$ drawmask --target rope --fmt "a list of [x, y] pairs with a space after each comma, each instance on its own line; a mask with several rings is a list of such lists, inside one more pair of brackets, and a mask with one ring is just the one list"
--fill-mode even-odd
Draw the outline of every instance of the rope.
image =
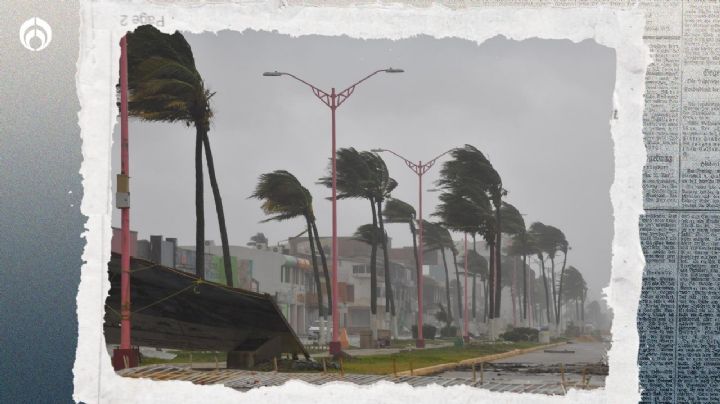
[[160, 303], [171, 298], [180, 294], [203, 283], [203, 281], [199, 279], [192, 284], [163, 298], [152, 303], [132, 312], [133, 313], [137, 313], [148, 308]]
[[154, 268], [159, 266], [159, 264], [154, 264], [148, 266], [130, 270], [129, 272], [132, 274], [133, 273], [139, 272], [145, 270]]
[[119, 317], [122, 317], [121, 313], [120, 313], [110, 306], [111, 305], [105, 304], [105, 307], [109, 309], [113, 312]]

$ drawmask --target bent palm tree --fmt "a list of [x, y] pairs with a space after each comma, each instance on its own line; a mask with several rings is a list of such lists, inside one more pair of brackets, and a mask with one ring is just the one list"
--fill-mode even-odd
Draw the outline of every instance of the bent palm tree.
[[472, 314], [474, 319], [476, 316], [476, 277], [479, 276], [484, 285], [487, 281], [488, 271], [488, 260], [473, 250], [467, 251], [468, 257], [468, 272], [472, 277]]
[[470, 145], [466, 145], [462, 148], [454, 149], [451, 153], [453, 159], [444, 163], [440, 173], [441, 177], [436, 184], [458, 196], [479, 199], [478, 195], [482, 195], [492, 203], [495, 221], [491, 225], [487, 219], [483, 220], [488, 225], [482, 233], [491, 250], [490, 275], [490, 317], [494, 318], [499, 316], [501, 289], [500, 284], [501, 270], [500, 253], [502, 225], [501, 209], [502, 197], [507, 193], [502, 187], [502, 182], [500, 176], [480, 150]]
[[438, 251], [442, 258], [445, 272], [446, 288], [446, 297], [448, 322], [451, 322], [453, 319], [451, 307], [449, 271], [445, 254], [445, 249], [450, 247], [452, 241], [446, 229], [439, 224], [423, 221], [423, 228], [424, 232], [423, 237], [423, 241], [427, 251]]
[[396, 188], [398, 184], [394, 179], [390, 177], [387, 167], [383, 159], [376, 153], [363, 152], [362, 154], [372, 171], [373, 175], [372, 180], [373, 196], [377, 209], [376, 215], [379, 226], [379, 234], [383, 248], [383, 254], [385, 286], [386, 312], [390, 310], [391, 316], [395, 317], [395, 308], [392, 284], [391, 279], [391, 264], [389, 258], [387, 235], [384, 228], [383, 211], [383, 202], [390, 197], [391, 192]]
[[[321, 248], [315, 222], [316, 220], [312, 206], [312, 197], [310, 193], [299, 181], [295, 176], [285, 170], [279, 170], [261, 175], [254, 191], [250, 197], [264, 201], [261, 207], [264, 213], [272, 216], [262, 222], [289, 220], [298, 217], [303, 217], [306, 222], [308, 237], [310, 246], [314, 277], [317, 293], [319, 313], [320, 317], [327, 318], [327, 311], [323, 309], [322, 299], [322, 290], [315, 250], [317, 241], [323, 263], [325, 262], [324, 253]], [[331, 288], [327, 273], [327, 266], [325, 268], [328, 308], [331, 308]]]
[[232, 272], [228, 240], [223, 207], [217, 182], [208, 134], [213, 113], [209, 102], [214, 93], [207, 89], [201, 76], [196, 68], [191, 48], [183, 36], [177, 32], [171, 35], [162, 33], [151, 25], [143, 25], [127, 35], [128, 57], [128, 87], [129, 93], [128, 110], [130, 115], [138, 117], [143, 120], [159, 122], [183, 122], [188, 126], [193, 125], [196, 131], [195, 154], [196, 188], [196, 271], [204, 278], [204, 217], [202, 152], [204, 148], [219, 223], [223, 255], [223, 263], [228, 286], [233, 286]]
[[394, 198], [387, 200], [383, 213], [385, 220], [389, 223], [408, 223], [413, 241], [413, 246], [416, 270], [416, 276], [419, 276], [420, 272], [416, 230], [415, 223], [416, 214], [415, 210], [412, 206], [401, 200]]
[[523, 319], [527, 321], [528, 299], [528, 275], [527, 256], [537, 253], [534, 245], [534, 241], [531, 233], [527, 230], [523, 228], [522, 231], [514, 235], [512, 239], [512, 244], [509, 250], [509, 255], [522, 256], [522, 262], [523, 268], [522, 272], [523, 276], [523, 301], [522, 305], [523, 309]]
[[[366, 199], [370, 202], [372, 217], [372, 224], [378, 231], [369, 232], [371, 251], [371, 311], [372, 315], [377, 315], [377, 265], [376, 261], [378, 241], [383, 243], [385, 253], [386, 309], [394, 313], [394, 302], [389, 270], [390, 265], [387, 246], [387, 240], [384, 233], [382, 215], [382, 203], [397, 185], [396, 181], [389, 177], [386, 165], [382, 159], [375, 153], [365, 151], [360, 152], [353, 148], [342, 148], [337, 150], [336, 165], [336, 176], [337, 199]], [[332, 187], [332, 177], [328, 175], [319, 179], [318, 183], [324, 185], [328, 188]]]
[[[555, 245], [547, 226], [540, 222], [533, 222], [530, 227], [529, 232], [535, 241], [537, 258], [541, 266], [542, 282], [545, 293], [546, 311], [548, 324], [551, 323], [550, 295], [549, 291], [545, 265], [545, 254], [551, 251], [554, 251]], [[554, 296], [553, 297], [553, 308], [555, 303]]]

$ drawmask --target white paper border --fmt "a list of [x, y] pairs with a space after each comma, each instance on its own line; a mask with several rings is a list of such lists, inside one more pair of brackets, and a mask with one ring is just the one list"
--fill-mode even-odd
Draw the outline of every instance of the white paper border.
[[[247, 1], [225, 4], [186, 2], [162, 5], [137, 1], [118, 2], [108, 1], [83, 2], [81, 6], [80, 54], [76, 79], [81, 109], [78, 115], [81, 128], [83, 160], [80, 172], [83, 177], [84, 195], [80, 211], [88, 218], [80, 286], [77, 298], [79, 331], [74, 376], [74, 400], [86, 402], [261, 402], [268, 403], [301, 402], [334, 403], [348, 399], [355, 403], [468, 402], [486, 399], [496, 402], [606, 403], [638, 402], [640, 398], [637, 359], [639, 341], [636, 322], [644, 260], [640, 245], [638, 221], [642, 210], [642, 171], [646, 158], [642, 132], [643, 99], [646, 67], [650, 62], [648, 49], [642, 40], [646, 18], [639, 9], [587, 8], [484, 8], [452, 9], [437, 5], [421, 8], [398, 4], [376, 4], [348, 7], [314, 7], [288, 6], [278, 1]], [[616, 51], [616, 82], [613, 99], [618, 115], [611, 123], [615, 162], [615, 178], [610, 193], [615, 217], [611, 283], [605, 291], [614, 314], [612, 347], [609, 353], [610, 372], [605, 388], [591, 391], [572, 390], [564, 397], [555, 397], [523, 393], [499, 393], [463, 386], [446, 387], [431, 386], [414, 389], [407, 385], [382, 382], [370, 387], [338, 382], [318, 387], [294, 380], [281, 387], [261, 388], [242, 393], [223, 386], [201, 386], [175, 381], [162, 382], [118, 377], [112, 369], [105, 345], [102, 325], [105, 299], [109, 290], [106, 272], [110, 255], [112, 186], [110, 168], [111, 137], [117, 114], [114, 83], [118, 80], [119, 39], [132, 25], [121, 26], [121, 15], [141, 15], [164, 16], [164, 32], [183, 31], [196, 33], [226, 29], [274, 30], [295, 36], [308, 34], [341, 35], [364, 39], [381, 38], [401, 39], [423, 34], [438, 37], [459, 37], [480, 43], [499, 34], [514, 40], [532, 38], [569, 39], [575, 42], [590, 38]]]

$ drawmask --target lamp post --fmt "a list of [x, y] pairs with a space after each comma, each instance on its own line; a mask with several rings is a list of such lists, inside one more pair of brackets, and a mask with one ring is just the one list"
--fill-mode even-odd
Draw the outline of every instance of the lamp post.
[[455, 149], [448, 150], [427, 162], [423, 164], [421, 160], [415, 163], [395, 152], [388, 149], [372, 149], [371, 152], [387, 152], [391, 153], [404, 161], [409, 168], [418, 176], [418, 216], [419, 224], [418, 229], [420, 250], [419, 259], [418, 290], [418, 331], [416, 343], [416, 347], [420, 348], [424, 348], [425, 344], [422, 331], [423, 321], [422, 317], [423, 313], [422, 307], [423, 287], [423, 276], [422, 272], [424, 263], [423, 234], [422, 203], [422, 177], [435, 163], [439, 158]]
[[337, 214], [336, 181], [337, 177], [336, 172], [336, 109], [346, 101], [352, 94], [355, 90], [356, 86], [375, 75], [382, 72], [387, 73], [401, 73], [405, 71], [401, 69], [388, 68], [375, 71], [341, 91], [337, 93], [333, 86], [330, 93], [326, 92], [298, 77], [290, 73], [274, 71], [262, 73], [266, 77], [273, 77], [288, 76], [308, 86], [319, 100], [329, 107], [331, 111], [332, 155], [331, 153], [332, 169], [332, 257], [331, 287], [332, 297], [331, 301], [332, 305], [331, 311], [332, 319], [332, 340], [329, 345], [330, 354], [334, 355], [341, 352], [341, 344], [339, 340], [337, 296], [337, 268], [338, 264], [337, 243]]
[[130, 277], [130, 227], [129, 182], [129, 151], [128, 128], [128, 76], [127, 53], [127, 36], [123, 36], [120, 43], [121, 47], [120, 70], [120, 116], [121, 138], [121, 172], [117, 177], [116, 192], [116, 207], [121, 210], [121, 261], [120, 265], [121, 279], [120, 313], [121, 317], [120, 338], [120, 347], [113, 351], [112, 365], [116, 370], [138, 366], [138, 358], [131, 346]]

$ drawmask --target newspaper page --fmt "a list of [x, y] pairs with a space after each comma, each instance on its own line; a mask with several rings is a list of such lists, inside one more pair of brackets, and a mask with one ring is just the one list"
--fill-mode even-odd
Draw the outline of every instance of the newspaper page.
[[644, 402], [713, 402], [720, 394], [720, 387], [717, 382], [720, 371], [720, 324], [718, 320], [718, 257], [720, 149], [718, 105], [720, 85], [720, 51], [718, 39], [720, 32], [720, 4], [715, 1], [668, 1], [648, 7], [648, 23], [645, 38], [654, 59], [647, 72], [645, 103], [644, 134], [648, 157], [643, 180], [646, 214], [641, 220], [641, 238], [646, 261], [638, 320], [640, 343], [640, 378]]
[[[88, 99], [88, 93], [111, 98], [118, 70], [104, 66], [105, 61], [117, 61], [120, 49], [102, 49], [118, 42], [125, 25], [116, 26], [118, 16], [144, 15], [162, 19], [164, 27], [192, 32], [253, 29], [301, 35], [345, 35], [362, 38], [404, 38], [414, 35], [470, 38], [478, 42], [503, 34], [517, 40], [538, 37], [578, 41], [594, 37], [600, 44], [616, 48], [618, 55], [618, 77], [611, 120], [615, 150], [615, 177], [613, 207], [616, 215], [612, 281], [605, 290], [615, 314], [607, 391], [568, 391], [564, 397], [510, 396], [507, 402], [521, 402], [530, 397], [537, 402], [620, 402], [624, 399], [652, 403], [679, 402], [715, 402], [720, 393], [717, 381], [720, 370], [720, 326], [718, 322], [718, 254], [720, 222], [720, 120], [717, 97], [720, 85], [720, 1], [556, 0], [525, 0], [365, 2], [287, 0], [274, 2], [235, 2], [238, 19], [230, 19], [230, 8], [217, 7], [217, 2], [185, 1], [175, 3], [155, 1], [136, 8], [115, 1], [95, 2], [84, 8], [85, 26], [84, 49], [79, 66], [81, 79], [100, 66], [101, 73], [113, 76], [113, 87], [101, 90], [87, 82], [79, 91], [85, 114], [100, 110], [107, 116], [117, 112]], [[633, 176], [634, 164], [646, 163], [641, 175], [644, 215], [640, 216], [639, 239], [645, 259], [639, 305], [633, 287], [635, 229], [626, 227], [638, 222], [633, 199], [618, 199], [637, 184], [623, 181]], [[76, 397], [91, 401], [108, 391], [139, 388], [117, 378], [110, 369], [109, 359], [101, 359], [103, 389], [77, 388]], [[644, 110], [641, 121], [644, 150], [631, 141], [635, 126], [625, 126], [634, 112], [634, 92], [643, 90], [629, 77], [644, 77]], [[382, 386], [383, 390], [363, 390], [368, 398], [398, 393], [421, 400], [447, 398], [441, 389], [428, 388], [421, 394], [411, 388]], [[634, 11], [644, 15], [642, 46], [624, 44], [599, 27], [614, 23], [630, 38], [637, 21], [631, 18]], [[108, 124], [91, 123], [89, 116], [81, 114], [85, 141], [102, 150], [108, 145], [88, 134], [88, 127], [106, 131]], [[84, 276], [80, 291], [84, 298], [102, 300], [110, 287], [98, 278], [89, 280], [100, 295], [90, 293]], [[102, 337], [81, 332], [81, 343], [91, 341], [92, 349], [78, 348], [78, 354], [94, 355]], [[316, 390], [305, 384], [289, 382], [285, 387], [300, 397], [312, 396]], [[324, 385], [321, 391], [336, 394], [358, 394], [352, 386]], [[96, 264], [107, 267], [108, 247], [94, 243]], [[476, 396], [456, 386], [451, 388], [460, 400], [476, 397], [499, 399], [497, 393]], [[108, 227], [108, 213], [93, 205], [97, 219], [91, 226]], [[90, 327], [88, 312], [99, 318], [101, 312], [84, 306], [85, 318], [80, 319], [81, 329]], [[517, 16], [542, 17], [545, 23], [522, 25]], [[492, 28], [473, 30], [478, 17], [489, 17]], [[373, 31], [358, 24], [358, 17], [375, 18]], [[563, 30], [561, 21], [578, 24], [576, 34]], [[618, 386], [636, 379], [639, 366], [639, 385], [624, 390]], [[99, 188], [110, 188], [107, 178], [90, 180]], [[284, 398], [282, 392], [262, 390], [277, 402]], [[76, 371], [76, 383], [87, 379], [86, 367]], [[208, 397], [225, 400], [224, 390], [213, 390]], [[184, 400], [184, 390], [162, 390]], [[578, 21], [563, 20], [561, 11], [570, 12]], [[629, 317], [623, 309], [623, 297], [632, 311]], [[648, 51], [652, 62], [644, 60], [643, 48]], [[142, 388], [157, 388], [145, 380]], [[113, 28], [96, 29], [101, 23]], [[99, 164], [111, 165], [102, 157]], [[492, 14], [471, 14], [488, 10]], [[93, 195], [102, 200], [102, 191]], [[596, 21], [589, 15], [603, 16]], [[635, 51], [634, 58], [624, 52]]]

